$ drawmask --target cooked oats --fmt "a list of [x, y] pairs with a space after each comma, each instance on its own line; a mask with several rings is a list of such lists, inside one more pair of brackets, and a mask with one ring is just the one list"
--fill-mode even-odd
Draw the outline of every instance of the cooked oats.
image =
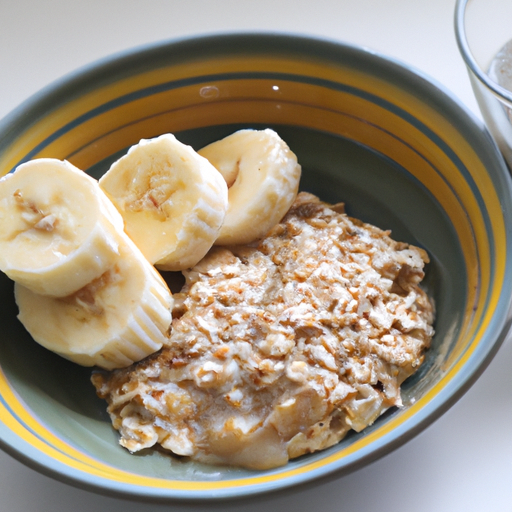
[[160, 352], [129, 368], [92, 375], [99, 396], [106, 400], [114, 428], [120, 432], [120, 444], [133, 452], [158, 445], [174, 454], [210, 464], [225, 464], [257, 469], [273, 468], [284, 464], [290, 459], [337, 444], [349, 430], [362, 431], [390, 407], [401, 406], [400, 384], [418, 369], [433, 335], [434, 307], [420, 285], [428, 258], [425, 250], [390, 239], [390, 233], [346, 216], [341, 205], [326, 205], [310, 194], [300, 193], [286, 217], [262, 240], [250, 246], [214, 248], [197, 266], [185, 272], [185, 286], [176, 296], [170, 341]]

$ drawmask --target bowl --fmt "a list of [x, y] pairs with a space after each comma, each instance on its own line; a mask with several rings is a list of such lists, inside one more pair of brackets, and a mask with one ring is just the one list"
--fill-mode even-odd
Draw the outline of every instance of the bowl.
[[512, 260], [511, 235], [512, 215], [510, 175], [498, 149], [483, 125], [446, 91], [420, 72], [369, 50], [335, 42], [291, 35], [265, 33], [215, 35], [165, 42], [119, 54], [81, 70], [39, 92], [2, 121], [0, 127], [0, 168], [5, 174], [21, 163], [40, 156], [66, 159], [97, 178], [134, 142], [171, 131], [183, 142], [199, 148], [242, 127], [273, 127], [290, 146], [303, 166], [302, 188], [329, 202], [345, 201], [348, 214], [390, 230], [394, 238], [426, 248], [431, 258], [423, 285], [437, 303], [436, 334], [421, 369], [402, 385], [403, 407], [390, 410], [362, 432], [350, 434], [334, 447], [293, 460], [281, 468], [259, 471], [205, 465], [172, 458], [156, 451], [133, 456], [120, 446], [105, 409], [89, 381], [91, 369], [72, 364], [36, 345], [17, 320], [12, 283], [2, 275], [0, 283], [2, 337], [0, 356], [0, 444], [4, 450], [36, 470], [70, 484], [104, 494], [147, 500], [218, 500], [280, 490], [342, 476], [385, 455], [419, 433], [457, 401], [483, 371], [507, 334], [511, 318]]

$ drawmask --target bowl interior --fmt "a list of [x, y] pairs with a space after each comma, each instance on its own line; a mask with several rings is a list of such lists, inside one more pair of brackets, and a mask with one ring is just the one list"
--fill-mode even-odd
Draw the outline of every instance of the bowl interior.
[[[294, 460], [282, 468], [261, 472], [206, 466], [151, 451], [132, 456], [119, 446], [102, 401], [97, 398], [89, 379], [91, 370], [70, 363], [36, 345], [17, 320], [11, 281], [0, 276], [1, 322], [5, 329], [0, 341], [0, 408], [5, 414], [0, 427], [0, 441], [4, 448], [33, 466], [66, 481], [100, 491], [156, 498], [211, 498], [248, 494], [285, 487], [329, 474], [347, 472], [379, 456], [415, 434], [453, 403], [478, 375], [498, 347], [509, 321], [509, 239], [510, 185], [505, 166], [484, 130], [454, 101], [425, 78], [389, 60], [349, 46], [288, 36], [253, 35], [218, 37], [170, 43], [124, 55], [81, 72], [48, 89], [8, 117], [0, 127], [0, 165], [4, 174], [30, 158], [45, 156], [67, 159], [97, 178], [133, 143], [169, 131], [197, 149], [242, 127], [273, 127], [296, 153], [303, 168], [302, 188], [330, 202], [345, 201], [348, 214], [392, 231], [393, 238], [426, 248], [431, 258], [424, 284], [437, 305], [436, 334], [423, 367], [402, 385], [404, 408], [390, 410], [363, 433], [350, 435], [330, 449]], [[171, 284], [175, 275], [165, 274]]]

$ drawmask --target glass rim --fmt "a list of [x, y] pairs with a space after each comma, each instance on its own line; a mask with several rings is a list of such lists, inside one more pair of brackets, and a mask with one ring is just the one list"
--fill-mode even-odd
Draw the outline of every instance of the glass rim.
[[460, 52], [466, 65], [476, 78], [494, 95], [499, 99], [512, 103], [512, 92], [499, 85], [488, 76], [481, 68], [474, 57], [470, 49], [467, 39], [465, 27], [465, 17], [467, 4], [471, 0], [457, 0], [455, 9], [454, 24], [456, 40]]

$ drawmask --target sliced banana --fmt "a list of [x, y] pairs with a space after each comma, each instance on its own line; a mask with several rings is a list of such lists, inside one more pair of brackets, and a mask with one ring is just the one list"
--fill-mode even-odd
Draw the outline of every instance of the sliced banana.
[[55, 159], [36, 159], [21, 165], [14, 172], [0, 179], [0, 269], [12, 279], [38, 294], [53, 296], [65, 296], [75, 292], [104, 273], [118, 256], [117, 231], [122, 230], [123, 221], [95, 180], [68, 162]]
[[164, 280], [127, 236], [123, 235], [119, 245], [120, 254], [115, 263], [100, 276], [75, 293], [66, 297], [57, 298], [38, 295], [22, 285], [15, 283], [15, 299], [19, 309], [18, 318], [36, 342], [65, 358], [84, 366], [99, 366], [108, 370], [127, 366], [157, 351], [168, 340], [173, 298]]
[[224, 177], [228, 186], [228, 210], [218, 237], [215, 243], [219, 245], [246, 244], [264, 236], [273, 226], [279, 222], [289, 209], [297, 195], [301, 173], [301, 169], [296, 156], [276, 132], [270, 129], [260, 130], [245, 129], [236, 132], [199, 150], [198, 153], [208, 159]]
[[150, 262], [163, 270], [182, 270], [193, 266], [202, 259], [217, 238], [227, 210], [227, 186], [222, 176], [206, 159], [198, 155], [191, 147], [181, 143], [171, 134], [166, 134], [153, 139], [144, 139], [130, 148], [127, 154], [115, 162], [99, 182], [123, 217], [126, 231]]

